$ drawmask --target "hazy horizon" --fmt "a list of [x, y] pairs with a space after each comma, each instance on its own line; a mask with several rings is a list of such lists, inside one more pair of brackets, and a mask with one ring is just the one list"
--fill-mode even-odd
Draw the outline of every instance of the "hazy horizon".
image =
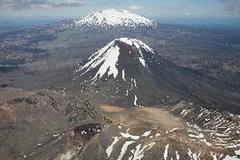
[[152, 18], [163, 22], [175, 24], [189, 24], [218, 25], [222, 24], [227, 25], [240, 25], [240, 0], [173, 0], [169, 1], [163, 0], [153, 0], [149, 1], [139, 0], [131, 0], [133, 1], [125, 0], [120, 1], [112, 0], [114, 1], [96, 0], [23, 0], [19, 1], [13, 0], [0, 0], [0, 24], [4, 26], [4, 23], [17, 23], [35, 25], [47, 23], [72, 18], [80, 18], [91, 12], [112, 8], [115, 9], [124, 9], [148, 18]]
[[[209, 26], [213, 26], [238, 27], [240, 24], [240, 18], [238, 17], [227, 18], [223, 17], [224, 18], [216, 17], [166, 17], [156, 16], [158, 17], [151, 16], [147, 16], [147, 18], [153, 19], [153, 20], [169, 24], [178, 25], [196, 25]], [[19, 17], [11, 16], [0, 16], [0, 27], [14, 27], [12, 28], [18, 27], [22, 28], [23, 27], [35, 26], [44, 24], [48, 24], [56, 22], [63, 20], [80, 18], [84, 16], [74, 17], [65, 17], [57, 16], [53, 17], [49, 16], [50, 17], [44, 16], [38, 16], [34, 17], [24, 16]]]

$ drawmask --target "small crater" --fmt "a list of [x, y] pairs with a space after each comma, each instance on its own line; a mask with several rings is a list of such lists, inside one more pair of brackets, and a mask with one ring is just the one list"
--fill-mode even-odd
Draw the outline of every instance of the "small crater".
[[100, 132], [101, 132], [102, 129], [99, 123], [89, 123], [89, 124], [78, 126], [74, 128], [71, 132], [71, 133], [69, 141], [69, 147], [75, 150], [77, 150], [78, 153], [82, 151], [83, 148], [88, 142], [93, 137]]
[[83, 141], [87, 141], [89, 140], [94, 136], [101, 131], [101, 128], [99, 124], [97, 123], [90, 123], [85, 125], [79, 126], [77, 126], [73, 131], [73, 138], [80, 139], [78, 138], [85, 140]]

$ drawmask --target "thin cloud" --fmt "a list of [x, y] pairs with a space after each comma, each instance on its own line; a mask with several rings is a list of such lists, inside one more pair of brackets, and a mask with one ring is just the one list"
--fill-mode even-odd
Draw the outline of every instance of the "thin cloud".
[[130, 8], [128, 9], [133, 10], [139, 10], [143, 8], [144, 7], [142, 7], [138, 5], [132, 5], [128, 7]]
[[203, 15], [203, 12], [184, 12], [183, 15], [189, 16], [194, 15]]
[[[221, 9], [224, 10], [226, 12], [236, 14], [240, 14], [240, 0], [211, 0], [213, 1], [219, 3], [221, 5], [222, 5], [223, 8]], [[198, 3], [206, 2], [209, 2], [210, 0], [190, 0]]]
[[224, 3], [225, 7], [224, 8], [227, 12], [240, 14], [240, 0], [219, 0]]
[[49, 8], [66, 7], [74, 7], [81, 6], [85, 4], [85, 2], [81, 0], [46, 0], [0, 0], [0, 8], [16, 9], [21, 10], [21, 9], [38, 8]]

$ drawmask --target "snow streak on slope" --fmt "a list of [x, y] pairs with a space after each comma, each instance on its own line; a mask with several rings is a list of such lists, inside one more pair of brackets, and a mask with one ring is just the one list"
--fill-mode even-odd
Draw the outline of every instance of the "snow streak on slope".
[[80, 69], [75, 71], [77, 72], [81, 71], [87, 68], [87, 70], [80, 75], [80, 76], [86, 73], [92, 69], [96, 68], [97, 66], [101, 65], [101, 66], [98, 71], [95, 75], [93, 79], [94, 80], [99, 76], [100, 79], [105, 73], [108, 73], [108, 76], [112, 75], [116, 78], [117, 74], [118, 76], [118, 71], [116, 67], [116, 62], [117, 64], [119, 53], [120, 55], [119, 48], [119, 47], [114, 44], [114, 41], [112, 41], [104, 47], [91, 56], [88, 60], [89, 60], [84, 66], [80, 67]]
[[164, 159], [167, 160], [168, 154], [169, 144], [167, 144], [165, 148], [164, 155]]
[[79, 20], [74, 21], [74, 25], [79, 26], [83, 25], [107, 27], [105, 26], [123, 26], [127, 27], [146, 26], [156, 26], [156, 23], [153, 21], [149, 19], [142, 17], [138, 15], [125, 10], [106, 9], [106, 10], [95, 12], [89, 14], [85, 17]]
[[122, 138], [120, 137], [113, 137], [114, 140], [110, 146], [106, 149], [107, 157], [108, 159], [112, 153], [113, 149], [113, 146]]
[[[150, 136], [150, 135], [152, 131], [150, 130], [145, 132], [141, 135], [133, 135], [129, 133], [130, 128], [125, 132], [119, 132], [120, 136], [118, 137], [113, 137], [114, 140], [108, 148], [107, 146], [106, 152], [108, 156], [108, 160], [111, 156], [113, 152], [117, 153], [119, 152], [116, 152], [117, 146], [118, 146], [122, 143], [119, 141], [120, 139], [124, 142], [122, 145], [120, 155], [119, 155], [117, 160], [118, 160], [127, 159], [123, 157], [129, 156], [125, 153], [129, 152], [132, 154], [130, 154], [131, 156], [127, 158], [130, 160], [141, 160], [144, 156], [144, 154], [152, 148], [156, 143], [157, 142], [153, 141], [153, 136]], [[151, 139], [152, 142], [149, 142], [145, 144], [142, 144], [142, 140], [145, 139]], [[129, 148], [131, 147], [132, 149], [130, 150]], [[116, 148], [113, 147], [116, 145]]]
[[[120, 53], [119, 51], [119, 47], [117, 46], [110, 48], [108, 51], [109, 54], [106, 54], [104, 58], [105, 61], [103, 63], [93, 79], [97, 78], [98, 75], [100, 78], [107, 72], [109, 77], [112, 74], [115, 79], [118, 74], [118, 69], [116, 68], [116, 64], [118, 60], [118, 57]], [[102, 63], [102, 61], [101, 61], [98, 63]]]

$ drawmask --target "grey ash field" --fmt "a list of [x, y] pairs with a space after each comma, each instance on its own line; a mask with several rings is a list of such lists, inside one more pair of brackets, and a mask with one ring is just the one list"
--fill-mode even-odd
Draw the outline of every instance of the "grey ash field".
[[233, 27], [179, 26], [162, 23], [150, 20], [127, 11], [111, 9], [92, 13], [81, 19], [61, 21], [56, 23], [31, 28], [19, 29], [0, 28], [0, 158], [6, 160], [22, 159], [31, 160], [78, 160], [127, 160], [166, 160], [170, 159], [179, 160], [240, 160], [240, 35], [239, 29]]

